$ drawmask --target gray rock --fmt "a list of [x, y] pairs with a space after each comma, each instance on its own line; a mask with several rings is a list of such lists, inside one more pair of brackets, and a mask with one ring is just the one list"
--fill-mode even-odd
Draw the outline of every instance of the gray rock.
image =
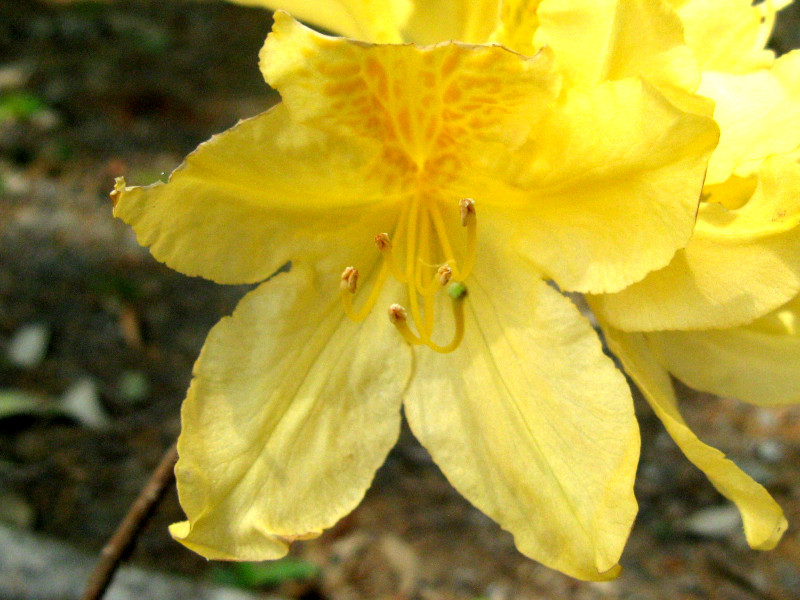
[[735, 505], [731, 504], [704, 508], [695, 512], [680, 522], [680, 529], [705, 538], [716, 539], [723, 539], [743, 530], [743, 526], [740, 514]]
[[778, 463], [784, 458], [785, 454], [783, 445], [780, 441], [771, 439], [759, 442], [755, 449], [757, 457], [769, 463]]
[[64, 393], [59, 401], [59, 408], [82, 424], [93, 429], [102, 430], [110, 426], [110, 420], [100, 401], [99, 391], [97, 385], [91, 378], [85, 377], [72, 384]]
[[9, 361], [16, 366], [28, 369], [36, 368], [44, 359], [46, 355], [51, 333], [50, 327], [42, 323], [31, 323], [23, 326], [15, 332], [8, 345], [6, 353]]
[[[65, 544], [40, 537], [34, 534], [0, 525], [0, 598], [18, 600], [72, 600], [80, 598], [97, 557], [73, 549]], [[103, 600], [282, 600], [274, 595], [264, 595], [163, 574], [129, 566], [123, 566], [117, 573]]]

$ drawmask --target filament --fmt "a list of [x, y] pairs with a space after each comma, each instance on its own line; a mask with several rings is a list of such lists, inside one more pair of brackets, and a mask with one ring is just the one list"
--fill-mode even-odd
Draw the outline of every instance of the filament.
[[[392, 233], [379, 233], [374, 238], [376, 247], [381, 255], [381, 264], [368, 295], [360, 309], [354, 308], [354, 297], [358, 290], [358, 270], [349, 266], [343, 273], [340, 293], [346, 315], [355, 322], [363, 321], [371, 312], [378, 300], [389, 275], [406, 287], [409, 311], [396, 303], [389, 308], [390, 320], [408, 344], [427, 346], [435, 351], [444, 353], [453, 351], [460, 345], [464, 334], [464, 301], [466, 289], [462, 282], [472, 271], [475, 261], [477, 242], [477, 223], [474, 201], [465, 198], [459, 201], [461, 225], [465, 228], [466, 247], [460, 257], [455, 254], [438, 202], [428, 199], [421, 193], [417, 193], [404, 203]], [[441, 345], [432, 340], [436, 322], [436, 297], [446, 286], [453, 312], [454, 332], [451, 342]], [[402, 262], [397, 259], [402, 255], [406, 258]]]
[[385, 260], [381, 266], [376, 280], [365, 303], [360, 310], [356, 311], [353, 305], [353, 297], [355, 292], [343, 287], [340, 293], [346, 314], [353, 322], [361, 322], [366, 318], [374, 307], [379, 297], [388, 274], [389, 269]]

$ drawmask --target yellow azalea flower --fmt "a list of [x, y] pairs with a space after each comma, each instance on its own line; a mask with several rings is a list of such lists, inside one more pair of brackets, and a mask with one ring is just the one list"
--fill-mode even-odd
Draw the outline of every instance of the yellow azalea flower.
[[[431, 44], [448, 40], [476, 43], [485, 42], [498, 24], [500, 0], [231, 0], [240, 4], [287, 11], [302, 21], [340, 35], [369, 42], [386, 43], [412, 42], [420, 44]], [[512, 4], [527, 4], [530, 0], [515, 0]]]
[[[798, 372], [800, 361], [800, 295], [796, 297], [784, 306], [747, 325], [733, 328], [698, 331], [665, 331], [645, 336], [659, 359], [675, 376], [698, 390], [712, 392], [718, 395], [732, 397], [763, 406], [800, 403], [800, 376]], [[704, 357], [702, 363], [697, 357]]]
[[[749, 2], [690, 0], [680, 7], [690, 42], [704, 67], [699, 92], [716, 102], [714, 117], [721, 129], [720, 143], [712, 156], [694, 234], [686, 248], [679, 250], [670, 264], [620, 292], [592, 297], [591, 303], [605, 329], [611, 345], [687, 457], [706, 473], [714, 485], [741, 509], [748, 541], [753, 548], [772, 549], [787, 526], [782, 511], [765, 490], [717, 451], [701, 443], [681, 419], [667, 371], [697, 389], [762, 405], [782, 404], [800, 401], [800, 362], [796, 361], [798, 340], [794, 322], [800, 290], [800, 166], [796, 161], [800, 140], [800, 51], [776, 59], [763, 48], [775, 9], [785, 5], [767, 2], [754, 7]], [[732, 9], [723, 21], [704, 22], [703, 17], [723, 5]]]
[[764, 161], [757, 173], [746, 178], [733, 177], [724, 184], [705, 186], [708, 201], [701, 204], [693, 237], [687, 247], [678, 251], [670, 264], [620, 292], [597, 297], [593, 304], [599, 315], [612, 326], [627, 331], [638, 331], [719, 329], [747, 324], [786, 303], [800, 291], [800, 165], [784, 157], [774, 156]]
[[534, 46], [538, 48], [546, 46], [553, 49], [567, 80], [578, 85], [593, 84], [602, 81], [619, 79], [634, 73], [663, 88], [674, 88], [693, 93], [699, 84], [699, 71], [691, 51], [684, 43], [682, 23], [666, 1], [654, 0], [646, 2], [634, 0], [542, 0], [536, 11], [538, 26], [534, 35]]
[[573, 82], [584, 84], [639, 75], [660, 84], [675, 85], [691, 93], [695, 91], [699, 82], [699, 73], [692, 52], [684, 43], [683, 24], [667, 0], [638, 1], [634, 0], [230, 0], [240, 4], [287, 11], [299, 19], [337, 34], [369, 42], [390, 43], [406, 42], [429, 44], [452, 40], [474, 43], [495, 42], [528, 56], [545, 46], [555, 49], [562, 73]]
[[[799, 301], [800, 221], [800, 164], [789, 158], [776, 155], [765, 160], [756, 176], [743, 180], [736, 178], [726, 184], [711, 187], [710, 200], [716, 195], [734, 206], [755, 185], [755, 189], [740, 208], [729, 209], [719, 202], [702, 205], [695, 235], [687, 248], [678, 252], [673, 263], [621, 293], [597, 297], [595, 304], [600, 315], [612, 315], [607, 322], [616, 324], [615, 315], [623, 313], [626, 304], [634, 315], [642, 302], [663, 298], [664, 311], [659, 319], [674, 310], [673, 328], [631, 328], [645, 331], [645, 337], [658, 360], [677, 377], [694, 388], [760, 405], [788, 404], [800, 401], [800, 363], [795, 361], [797, 340], [795, 321]], [[682, 314], [676, 308], [682, 301], [690, 310]]]
[[260, 57], [265, 80], [279, 91], [284, 102], [201, 145], [165, 183], [142, 188], [116, 184], [114, 214], [130, 224], [155, 257], [178, 270], [224, 283], [260, 282], [289, 260], [293, 267], [261, 284], [212, 330], [198, 360], [183, 411], [177, 475], [180, 500], [189, 520], [172, 526], [173, 537], [210, 559], [262, 560], [283, 556], [292, 540], [317, 536], [357, 505], [399, 433], [401, 405], [413, 431], [451, 482], [467, 499], [513, 534], [519, 551], [579, 579], [612, 578], [637, 508], [632, 489], [638, 456], [638, 433], [627, 383], [602, 350], [595, 332], [570, 301], [544, 281], [551, 277], [564, 291], [615, 292], [664, 265], [689, 238], [708, 158], [718, 136], [712, 120], [679, 110], [633, 71], [565, 94], [551, 50], [527, 57], [500, 46], [442, 43], [431, 46], [380, 44], [319, 35], [280, 11]]
[[753, 70], [770, 67], [775, 53], [764, 48], [771, 34], [777, 12], [790, 4], [793, 0], [766, 0], [757, 3], [750, 0], [669, 0], [670, 4], [676, 9], [684, 25], [686, 42], [693, 51], [703, 70], [732, 73], [745, 73]]

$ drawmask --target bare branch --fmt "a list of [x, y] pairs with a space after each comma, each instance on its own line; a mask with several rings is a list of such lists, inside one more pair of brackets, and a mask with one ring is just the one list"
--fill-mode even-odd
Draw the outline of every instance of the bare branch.
[[138, 536], [152, 510], [161, 498], [166, 488], [174, 478], [174, 466], [178, 457], [176, 444], [173, 444], [164, 454], [160, 462], [114, 533], [102, 550], [94, 570], [89, 579], [86, 590], [80, 600], [100, 600], [104, 595], [121, 561]]

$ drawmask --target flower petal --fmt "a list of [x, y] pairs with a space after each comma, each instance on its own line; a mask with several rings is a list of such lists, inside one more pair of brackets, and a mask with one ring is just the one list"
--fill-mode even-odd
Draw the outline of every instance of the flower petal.
[[502, 0], [500, 9], [499, 22], [491, 37], [493, 41], [522, 54], [529, 55], [535, 54], [536, 50], [534, 42], [534, 36], [539, 26], [539, 17], [537, 12], [542, 0]]
[[312, 270], [301, 267], [280, 275], [245, 296], [232, 316], [225, 318], [213, 328], [194, 369], [194, 376], [182, 412], [183, 428], [178, 446], [180, 457], [176, 470], [180, 500], [189, 520], [172, 526], [172, 535], [191, 549], [210, 559], [260, 560], [278, 558], [286, 553], [290, 540], [315, 536], [356, 507], [399, 434], [401, 394], [410, 373], [410, 354], [379, 310], [360, 325], [345, 318], [338, 296], [338, 277], [321, 280]]
[[771, 32], [776, 12], [791, 2], [791, 0], [770, 0], [756, 4], [749, 0], [668, 0], [677, 10], [684, 25], [686, 41], [697, 57], [703, 70], [710, 70], [742, 73], [769, 66], [774, 57], [774, 53], [764, 49]]
[[483, 250], [469, 285], [464, 340], [456, 351], [441, 356], [424, 349], [416, 354], [415, 374], [405, 399], [405, 412], [412, 430], [451, 482], [467, 499], [513, 534], [519, 551], [553, 568], [581, 579], [595, 580], [615, 577], [619, 570], [617, 564], [637, 509], [632, 487], [638, 458], [639, 436], [628, 385], [603, 352], [596, 334], [571, 302], [542, 281], [538, 273], [521, 260], [493, 255]]
[[428, 45], [444, 41], [458, 41], [478, 44], [486, 42], [498, 21], [499, 5], [498, 0], [416, 0], [414, 4], [414, 9], [404, 29], [404, 38], [418, 44]]
[[679, 411], [676, 398], [667, 372], [656, 360], [643, 334], [626, 332], [603, 326], [607, 341], [611, 350], [619, 357], [628, 373], [633, 379], [673, 439], [692, 463], [704, 472], [716, 489], [723, 495], [736, 504], [742, 516], [747, 543], [754, 549], [767, 550], [774, 548], [788, 526], [787, 522], [780, 507], [763, 487], [756, 482], [718, 450], [701, 442], [684, 421]]
[[712, 72], [704, 73], [699, 93], [712, 99], [717, 104], [713, 115], [721, 130], [720, 142], [709, 163], [707, 185], [723, 182], [733, 174], [744, 176], [756, 171], [761, 160], [772, 154], [787, 154], [800, 147], [800, 51], [795, 51], [778, 58], [771, 70], [762, 70], [742, 75]]
[[800, 299], [795, 298], [792, 302], [747, 326], [692, 332], [673, 331], [655, 332], [647, 335], [648, 340], [669, 369], [677, 378], [696, 389], [764, 406], [800, 403]]
[[369, 0], [231, 0], [241, 4], [258, 6], [288, 12], [300, 20], [347, 37], [373, 43], [398, 43], [404, 41], [425, 45], [446, 41], [460, 41], [470, 43], [483, 43], [487, 41], [498, 20], [498, 0]]
[[538, 10], [539, 26], [535, 38], [537, 47], [548, 46], [552, 47], [571, 84], [590, 85], [604, 81], [640, 76], [656, 84], [665, 84], [693, 93], [699, 82], [699, 70], [690, 50], [684, 43], [680, 19], [667, 3], [660, 0], [542, 0]]
[[421, 169], [427, 166], [426, 177], [431, 177], [431, 163], [434, 158], [456, 163], [476, 145], [491, 142], [522, 143], [530, 130], [558, 94], [559, 82], [551, 52], [545, 51], [535, 57], [527, 58], [497, 46], [473, 46], [452, 43], [426, 47], [387, 45], [373, 45], [323, 36], [301, 25], [285, 13], [277, 12], [273, 29], [261, 51], [261, 68], [267, 82], [278, 90], [294, 119], [335, 135], [352, 137], [367, 145], [380, 147], [384, 151], [375, 169], [383, 172], [392, 171], [395, 177], [418, 178]]
[[283, 105], [279, 106], [246, 121], [200, 145], [170, 177], [169, 183], [142, 187], [125, 187], [122, 180], [115, 191], [115, 215], [133, 227], [140, 244], [149, 247], [155, 258], [186, 274], [199, 275], [221, 283], [245, 283], [262, 281], [288, 260], [305, 260], [327, 265], [337, 273], [352, 260], [355, 246], [370, 247], [370, 236], [386, 229], [385, 216], [388, 199], [385, 189], [363, 175], [364, 152], [290, 121]]
[[[618, 293], [599, 296], [594, 304], [601, 315], [615, 327], [629, 331], [724, 328], [745, 324], [779, 307], [800, 292], [800, 165], [774, 156], [763, 163], [757, 188], [752, 197], [742, 208], [731, 210], [724, 208], [725, 198], [709, 197], [719, 203], [702, 203], [694, 235], [686, 248], [679, 251], [669, 265]], [[725, 188], [721, 187], [714, 193], [725, 196]], [[730, 192], [738, 195], [738, 184]]]
[[528, 143], [494, 169], [517, 193], [505, 194], [509, 223], [517, 223], [515, 248], [540, 266], [562, 289], [583, 292], [617, 291], [668, 264], [677, 249], [686, 245], [691, 235], [708, 157], [717, 139], [717, 128], [711, 119], [680, 111], [649, 85], [633, 78], [570, 91], [563, 103], [541, 121]]
[[245, 5], [258, 6], [274, 10], [283, 10], [293, 14], [296, 18], [341, 35], [366, 41], [381, 43], [398, 43], [403, 41], [400, 32], [412, 12], [414, 3], [410, 0], [230, 0]]

